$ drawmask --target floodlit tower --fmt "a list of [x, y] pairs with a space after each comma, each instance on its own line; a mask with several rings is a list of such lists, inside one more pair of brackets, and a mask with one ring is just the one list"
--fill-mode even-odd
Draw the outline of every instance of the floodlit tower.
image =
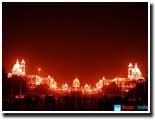
[[142, 74], [136, 62], [134, 68], [133, 65], [130, 63], [128, 67], [128, 78], [131, 80], [137, 80], [143, 78], [142, 75]]
[[133, 77], [133, 73], [132, 75], [133, 66], [131, 62], [128, 66], [128, 78], [132, 79]]
[[17, 58], [16, 63], [17, 64], [19, 64], [19, 60]]
[[21, 76], [25, 75], [25, 62], [23, 59], [20, 64], [18, 59], [17, 59], [15, 64], [13, 65], [12, 72], [8, 74], [8, 77], [12, 77], [12, 75], [16, 75]]
[[138, 67], [137, 63], [136, 62], [135, 66], [132, 71], [133, 77], [133, 78], [137, 80], [138, 79], [142, 78], [142, 74], [139, 68]]
[[17, 58], [16, 64], [13, 65], [12, 72], [13, 75], [21, 75], [21, 67], [19, 63], [19, 60]]
[[22, 59], [21, 64], [21, 74], [24, 75], [25, 75], [25, 63], [24, 59]]

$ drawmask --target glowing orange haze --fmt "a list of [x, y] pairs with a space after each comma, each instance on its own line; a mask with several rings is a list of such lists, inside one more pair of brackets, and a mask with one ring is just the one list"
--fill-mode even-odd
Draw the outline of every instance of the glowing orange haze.
[[[40, 3], [34, 4], [28, 3], [10, 3], [12, 4], [3, 3], [3, 20], [2, 24], [3, 30], [3, 42], [2, 57], [3, 66], [8, 73], [15, 61], [15, 57], [21, 60], [23, 57], [27, 63], [26, 66], [26, 70], [28, 74], [40, 74], [46, 76], [50, 73], [57, 81], [70, 82], [76, 77], [85, 84], [85, 83], [90, 82], [95, 85], [96, 81], [104, 76], [111, 79], [117, 77], [128, 77], [127, 67], [129, 62], [137, 62], [140, 69], [144, 77], [147, 77], [148, 69], [147, 71], [148, 57], [148, 7], [147, 3], [137, 3], [133, 4], [127, 3], [121, 3], [117, 4], [109, 3], [92, 4], [82, 3], [77, 4], [57, 3], [52, 3], [44, 4]], [[41, 71], [36, 71], [40, 66]]]

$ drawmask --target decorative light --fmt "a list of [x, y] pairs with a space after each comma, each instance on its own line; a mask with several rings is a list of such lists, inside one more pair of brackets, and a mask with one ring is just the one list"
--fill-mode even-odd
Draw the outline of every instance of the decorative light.
[[20, 64], [18, 59], [17, 59], [15, 64], [13, 65], [12, 72], [8, 74], [8, 77], [11, 77], [13, 75], [24, 76], [25, 74], [25, 62], [22, 58], [22, 60]]
[[54, 79], [54, 78], [49, 75], [48, 78], [50, 87], [52, 88], [50, 89], [56, 89], [57, 87], [57, 83]]
[[38, 72], [42, 71], [41, 70], [40, 66], [38, 69]]
[[137, 63], [135, 63], [135, 67], [132, 67], [134, 66], [130, 63], [128, 66], [128, 77], [131, 81], [133, 79], [134, 80], [143, 79], [142, 74], [139, 68], [138, 67]]
[[[123, 78], [117, 77], [113, 79], [107, 80], [103, 77], [96, 83], [96, 87], [92, 89], [91, 90], [91, 86], [87, 84], [84, 85], [84, 87], [82, 87], [82, 92], [88, 92], [90, 93], [91, 91], [96, 92], [101, 91], [104, 85], [108, 86], [111, 82], [115, 82], [116, 84], [117, 85], [124, 88], [129, 88], [123, 91], [128, 92], [128, 90], [135, 87], [135, 84], [126, 85], [125, 81], [140, 80], [136, 82], [140, 82], [142, 78], [143, 79], [144, 79], [140, 70], [136, 62], [134, 66], [133, 67], [132, 63], [129, 63], [128, 68], [128, 78]], [[32, 85], [33, 84], [40, 85], [40, 84], [45, 82], [46, 84], [48, 81], [48, 84], [52, 90], [58, 89], [57, 88], [57, 83], [54, 79], [54, 78], [49, 75], [45, 78], [37, 75], [25, 75], [29, 78], [31, 78]], [[25, 74], [25, 62], [23, 58], [21, 62], [17, 59], [15, 64], [14, 64], [12, 68], [12, 72], [9, 72], [8, 74], [8, 78], [12, 77], [13, 75], [24, 76]], [[74, 78], [72, 86], [76, 89], [75, 90], [80, 87], [80, 82], [78, 78]], [[61, 90], [65, 91], [68, 91], [73, 90], [67, 85], [69, 84], [65, 83], [63, 85], [62, 83], [62, 88], [60, 88], [60, 92]], [[37, 69], [39, 73], [42, 69], [40, 67]], [[123, 84], [125, 85], [122, 85]]]
[[42, 78], [41, 77], [36, 75], [36, 85], [40, 85], [42, 80]]
[[96, 88], [97, 90], [101, 90], [103, 88], [104, 80], [106, 79], [103, 78], [99, 80], [96, 84]]
[[51, 77], [52, 76], [48, 75], [48, 79], [51, 79]]
[[108, 86], [109, 84], [109, 82], [106, 82], [105, 85]]
[[62, 90], [64, 91], [68, 91], [68, 84], [66, 83], [64, 84], [62, 84]]
[[8, 73], [8, 78], [12, 77], [12, 73]]
[[78, 78], [75, 78], [73, 82], [73, 87], [76, 88], [80, 87], [80, 82]]
[[102, 80], [105, 81], [105, 77], [102, 77]]
[[22, 58], [21, 64], [25, 64], [24, 58], [23, 60]]
[[87, 84], [86, 85], [85, 83], [83, 92], [88, 93], [92, 91], [91, 88], [91, 86]]

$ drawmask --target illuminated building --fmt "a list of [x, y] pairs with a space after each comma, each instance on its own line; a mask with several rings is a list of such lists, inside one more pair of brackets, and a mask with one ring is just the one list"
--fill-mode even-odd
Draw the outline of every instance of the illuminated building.
[[133, 66], [131, 62], [128, 66], [128, 78], [133, 78], [132, 73]]
[[87, 92], [85, 93], [90, 92], [91, 88], [91, 86], [87, 84], [85, 84], [84, 87], [84, 92]]
[[40, 85], [42, 80], [41, 77], [36, 75], [36, 80], [35, 78], [36, 84], [36, 85]]
[[102, 89], [104, 84], [105, 78], [103, 76], [103, 78], [99, 80], [96, 84], [96, 88], [97, 90], [101, 90]]
[[133, 65], [130, 63], [128, 66], [128, 78], [131, 80], [137, 80], [142, 78], [143, 80], [142, 74], [137, 64], [135, 64], [134, 68]]
[[11, 73], [8, 73], [8, 77], [11, 77], [13, 75], [24, 76], [25, 74], [25, 62], [22, 58], [22, 60], [20, 64], [18, 58], [16, 62], [13, 66], [12, 71]]
[[22, 58], [21, 65], [20, 64], [21, 68], [21, 72], [22, 70], [21, 74], [24, 75], [25, 75], [25, 62]]
[[8, 78], [12, 77], [12, 73], [9, 72], [8, 74]]
[[[122, 91], [125, 91], [125, 89], [129, 89], [133, 88], [134, 85], [138, 82], [142, 82], [145, 81], [139, 68], [137, 64], [134, 65], [134, 66], [130, 63], [128, 66], [128, 77], [126, 78], [117, 77], [113, 79], [105, 79], [105, 77], [103, 77], [100, 79], [99, 80], [94, 87], [94, 88], [91, 89], [91, 85], [85, 84], [85, 85], [81, 87], [80, 84], [80, 82], [78, 78], [76, 78], [73, 80], [72, 87], [71, 87], [66, 83], [61, 85], [63, 86], [60, 88], [59, 89], [63, 91], [69, 91], [70, 93], [70, 90], [77, 91], [81, 91], [81, 89], [83, 93], [91, 93], [91, 91], [98, 93], [102, 91], [105, 85], [105, 88], [109, 86], [113, 83], [115, 83], [118, 87], [122, 89]], [[26, 75], [25, 70], [25, 62], [23, 59], [20, 63], [18, 59], [17, 60], [15, 64], [14, 64], [10, 73], [8, 73], [8, 77], [12, 77], [14, 75], [20, 76], [24, 76], [24, 78], [28, 78], [28, 84], [30, 88], [34, 88], [39, 85], [41, 84], [45, 84], [48, 85], [51, 90], [56, 91], [58, 90], [57, 86], [57, 82], [54, 79], [54, 78], [49, 75], [48, 77], [42, 77], [42, 76], [37, 74], [31, 75]], [[136, 80], [137, 82], [129, 82], [132, 84], [128, 84], [128, 81], [133, 81]], [[38, 68], [38, 72], [42, 71], [41, 70], [41, 68]]]
[[80, 87], [80, 82], [78, 78], [75, 78], [73, 81], [73, 86], [75, 89], [76, 91], [77, 89], [78, 88]]
[[120, 81], [118, 82], [126, 81], [126, 78], [123, 78], [117, 77], [113, 79], [112, 78], [112, 82], [115, 82]]
[[52, 89], [56, 89], [57, 87], [57, 83], [54, 79], [54, 78], [49, 75], [48, 77], [49, 83], [50, 88]]
[[62, 89], [63, 91], [67, 91], [68, 89], [68, 84], [66, 83], [64, 84], [62, 84]]

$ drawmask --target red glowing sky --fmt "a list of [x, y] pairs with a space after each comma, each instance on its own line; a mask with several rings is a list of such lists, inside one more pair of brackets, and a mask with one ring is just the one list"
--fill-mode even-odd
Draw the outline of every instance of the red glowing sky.
[[107, 78], [112, 78], [119, 76], [127, 77], [127, 67], [129, 62], [137, 62], [145, 77], [147, 74], [147, 52], [148, 46], [147, 23], [147, 3], [75, 3], [11, 3], [3, 3], [3, 21], [2, 25], [3, 29], [3, 48], [2, 52], [3, 58], [3, 66], [8, 72], [18, 57], [20, 59], [24, 58], [27, 64], [26, 67], [27, 73], [32, 74], [36, 73], [37, 66], [42, 68], [42, 75], [46, 75], [51, 74], [56, 80], [63, 81], [71, 81], [77, 76], [82, 82], [95, 82], [104, 75]]

